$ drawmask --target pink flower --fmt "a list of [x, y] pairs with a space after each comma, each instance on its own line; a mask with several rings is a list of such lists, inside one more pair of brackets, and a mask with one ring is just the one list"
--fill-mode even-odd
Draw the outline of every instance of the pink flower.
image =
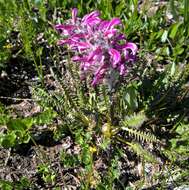
[[111, 20], [101, 20], [99, 11], [94, 11], [86, 15], [82, 18], [77, 17], [78, 11], [75, 7], [72, 11], [72, 19], [67, 20], [65, 24], [59, 24], [55, 25], [55, 29], [59, 31], [63, 39], [58, 41], [58, 45], [67, 45], [75, 55], [72, 57], [72, 61], [80, 63], [80, 68], [81, 78], [83, 79], [90, 75], [93, 77], [92, 86], [95, 86], [101, 82], [105, 79], [108, 80], [109, 76], [115, 72], [119, 72], [120, 75], [123, 76], [127, 73], [127, 62], [134, 62], [136, 58], [136, 54], [138, 50], [136, 44], [127, 41], [125, 35], [121, 33], [117, 27], [122, 25], [119, 18], [114, 18]]
[[114, 68], [118, 67], [117, 66], [120, 62], [121, 58], [121, 54], [119, 53], [120, 52], [115, 49], [111, 48], [110, 50], [109, 48], [109, 53], [112, 59], [113, 60], [110, 60], [112, 64], [112, 67]]

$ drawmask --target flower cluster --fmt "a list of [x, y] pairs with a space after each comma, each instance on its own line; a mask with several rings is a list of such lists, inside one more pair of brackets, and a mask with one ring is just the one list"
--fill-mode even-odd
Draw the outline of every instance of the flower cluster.
[[116, 71], [121, 75], [125, 75], [127, 72], [127, 63], [135, 61], [136, 54], [137, 50], [137, 46], [133, 43], [127, 42], [124, 34], [120, 33], [118, 29], [114, 26], [122, 26], [121, 22], [119, 18], [114, 18], [111, 20], [103, 20], [99, 17], [100, 15], [99, 11], [94, 11], [86, 15], [82, 18], [77, 17], [78, 10], [75, 7], [72, 11], [72, 19], [67, 20], [64, 24], [56, 24], [55, 29], [59, 31], [64, 38], [58, 41], [58, 45], [67, 45], [75, 54], [72, 58], [73, 61], [80, 63], [80, 68], [81, 78], [83, 79], [90, 74], [93, 78], [92, 82], [92, 86], [95, 86], [105, 79], [109, 77], [111, 73]]

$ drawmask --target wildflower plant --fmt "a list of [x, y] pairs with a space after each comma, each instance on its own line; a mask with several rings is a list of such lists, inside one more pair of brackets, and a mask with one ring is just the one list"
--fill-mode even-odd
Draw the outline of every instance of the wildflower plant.
[[67, 45], [73, 54], [72, 61], [79, 63], [80, 72], [80, 76], [82, 80], [88, 76], [92, 76], [92, 81], [91, 85], [94, 87], [99, 84], [103, 82], [107, 83], [110, 87], [115, 81], [117, 75], [124, 76], [128, 73], [128, 62], [133, 63], [136, 59], [137, 47], [135, 43], [128, 42], [124, 34], [120, 32], [117, 26], [123, 26], [119, 18], [114, 18], [111, 20], [105, 20], [101, 19], [99, 11], [94, 11], [86, 15], [82, 18], [77, 17], [78, 11], [75, 7], [72, 11], [72, 19], [66, 20], [64, 24], [59, 24], [55, 25], [55, 29], [58, 30], [63, 38], [58, 41], [58, 45]]

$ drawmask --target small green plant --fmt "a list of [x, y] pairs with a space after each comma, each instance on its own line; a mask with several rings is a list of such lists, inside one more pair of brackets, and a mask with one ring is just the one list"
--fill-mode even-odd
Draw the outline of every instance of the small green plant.
[[46, 109], [43, 113], [41, 113], [34, 117], [22, 118], [18, 118], [14, 119], [9, 116], [9, 117], [6, 115], [7, 118], [4, 118], [1, 122], [3, 123], [0, 123], [1, 125], [4, 124], [6, 128], [6, 133], [4, 133], [0, 134], [0, 145], [3, 147], [7, 148], [17, 146], [18, 144], [27, 143], [29, 142], [32, 137], [31, 132], [30, 134], [30, 129], [35, 125], [50, 124], [55, 116], [57, 114], [50, 109]]
[[33, 186], [29, 180], [30, 179], [25, 178], [27, 177], [22, 177], [20, 180], [14, 183], [15, 182], [4, 181], [6, 180], [0, 180], [0, 188], [4, 190], [14, 190], [12, 189], [23, 190], [29, 188], [33, 188]]
[[38, 174], [39, 174], [41, 175], [43, 180], [45, 183], [54, 185], [55, 183], [56, 173], [50, 168], [49, 164], [42, 164], [38, 165]]

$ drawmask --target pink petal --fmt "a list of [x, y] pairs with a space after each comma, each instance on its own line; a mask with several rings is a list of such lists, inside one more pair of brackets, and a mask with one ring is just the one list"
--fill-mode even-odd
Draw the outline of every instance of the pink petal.
[[107, 29], [111, 29], [115, 26], [121, 24], [121, 20], [118, 18], [113, 18], [109, 23]]
[[94, 87], [102, 80], [100, 79], [103, 79], [106, 69], [100, 69], [99, 71], [95, 76], [91, 84], [92, 84], [93, 88]]
[[77, 46], [77, 43], [80, 43], [77, 38], [73, 38], [71, 39], [63, 39], [58, 41], [58, 45], [62, 45], [67, 44], [70, 46]]
[[112, 48], [109, 50], [109, 53], [113, 60], [112, 65], [114, 69], [117, 65], [117, 63], [119, 63], [121, 59], [121, 55], [120, 55], [119, 51], [116, 50]]
[[116, 29], [110, 29], [112, 30], [107, 30], [104, 34], [106, 37], [111, 38], [114, 36], [116, 36], [114, 35], [118, 32], [117, 31]]
[[91, 62], [85, 62], [83, 65], [83, 69], [84, 71], [88, 71], [91, 65]]
[[124, 34], [120, 34], [114, 39], [119, 40], [126, 40], [126, 38]]
[[55, 24], [55, 29], [59, 30], [57, 29], [66, 30], [70, 30], [75, 28], [75, 26], [73, 25], [67, 25], [61, 24], [57, 24], [56, 26]]
[[91, 12], [91, 13], [84, 16], [82, 20], [82, 23], [85, 25], [86, 24], [91, 26], [97, 24], [101, 22], [101, 19], [99, 18], [100, 14], [99, 11], [95, 11]]
[[136, 55], [134, 55], [126, 49], [123, 49], [123, 53], [125, 56], [125, 61], [131, 61], [132, 62], [136, 60]]
[[125, 49], [131, 50], [133, 55], [136, 55], [138, 49], [135, 43], [127, 42], [129, 43], [127, 43], [122, 47]]
[[94, 17], [99, 17], [100, 16], [100, 12], [98, 11], [95, 11], [91, 12], [91, 13], [84, 16], [82, 20], [82, 22], [84, 22], [88, 19]]
[[72, 38], [79, 39], [85, 38], [85, 34], [81, 33], [77, 34], [73, 34], [72, 37]]
[[75, 45], [77, 42], [72, 39], [67, 39], [66, 42], [69, 46], [75, 46]]
[[78, 13], [78, 9], [77, 8], [73, 8], [72, 11], [72, 20], [75, 25], [76, 22], [77, 15]]
[[90, 26], [93, 26], [99, 24], [101, 21], [101, 19], [97, 17], [93, 17], [88, 19], [85, 21], [85, 25], [86, 24]]
[[73, 61], [74, 61], [78, 62], [76, 61], [81, 62], [82, 60], [82, 62], [86, 60], [84, 57], [76, 56], [74, 56], [70, 59]]
[[106, 29], [109, 23], [109, 21], [105, 20], [101, 21], [101, 22], [98, 28], [99, 30], [103, 30]]
[[97, 47], [95, 50], [90, 53], [88, 57], [88, 61], [90, 61], [96, 56], [101, 56], [102, 55], [102, 51], [100, 47]]
[[79, 50], [80, 51], [90, 48], [90, 44], [86, 42], [79, 42], [75, 44], [75, 48], [76, 46]]
[[56, 25], [55, 26], [56, 31], [57, 30], [61, 30], [62, 32], [62, 34], [67, 35], [69, 35], [75, 28], [75, 26], [73, 25], [68, 25], [58, 24]]
[[63, 45], [66, 44], [72, 48], [78, 45], [76, 44], [79, 43], [79, 42], [74, 39], [64, 39], [66, 40], [62, 39], [64, 40], [59, 40], [58, 43], [59, 45]]

